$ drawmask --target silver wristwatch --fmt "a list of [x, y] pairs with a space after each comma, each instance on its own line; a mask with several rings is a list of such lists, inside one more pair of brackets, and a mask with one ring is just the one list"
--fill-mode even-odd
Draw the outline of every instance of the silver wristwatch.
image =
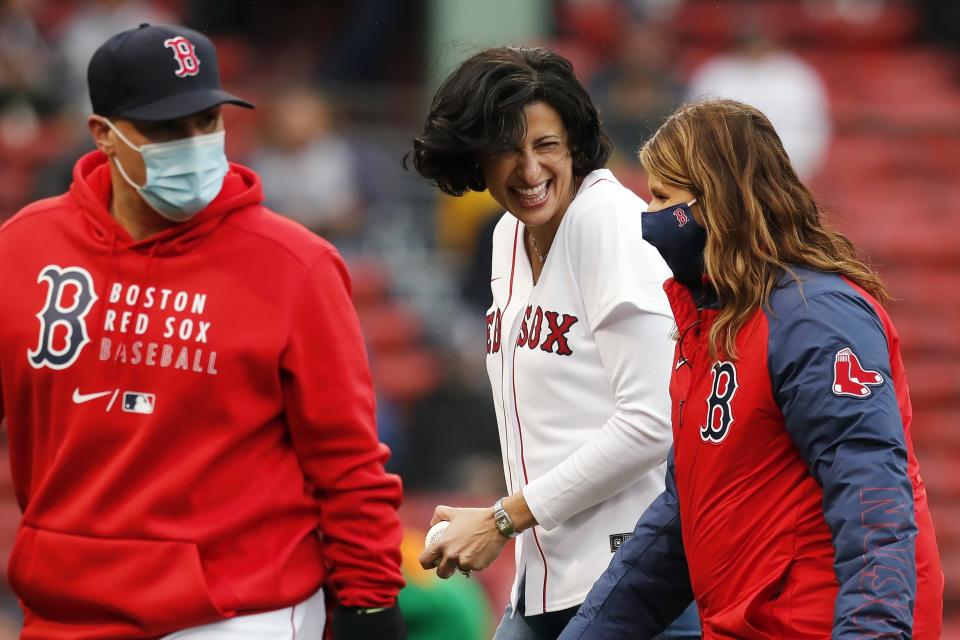
[[506, 538], [512, 538], [518, 536], [520, 532], [516, 530], [513, 522], [502, 506], [503, 497], [496, 501], [493, 507], [493, 514], [495, 521], [495, 525], [499, 533]]

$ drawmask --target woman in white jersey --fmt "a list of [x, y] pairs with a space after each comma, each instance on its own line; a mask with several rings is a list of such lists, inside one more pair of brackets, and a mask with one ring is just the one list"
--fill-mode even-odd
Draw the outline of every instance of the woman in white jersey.
[[[425, 568], [436, 567], [439, 577], [485, 568], [497, 557], [510, 537], [517, 536], [516, 557], [517, 575], [511, 599], [495, 636], [496, 640], [556, 639], [649, 503], [664, 489], [664, 461], [671, 443], [668, 383], [672, 367], [674, 321], [661, 284], [671, 274], [655, 249], [642, 239], [640, 215], [647, 205], [621, 184], [604, 166], [612, 148], [591, 101], [566, 59], [546, 49], [496, 48], [481, 51], [462, 63], [441, 86], [408, 159], [419, 173], [453, 196], [486, 189], [506, 211], [494, 232], [491, 283], [493, 302], [487, 314], [487, 366], [495, 402], [508, 494], [490, 508], [437, 507], [433, 521], [451, 521], [442, 539], [425, 549], [420, 561]], [[695, 613], [691, 610], [667, 631], [666, 638], [699, 638]]]

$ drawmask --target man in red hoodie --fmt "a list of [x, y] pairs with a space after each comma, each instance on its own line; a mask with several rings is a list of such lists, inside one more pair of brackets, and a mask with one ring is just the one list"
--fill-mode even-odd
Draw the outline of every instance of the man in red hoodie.
[[98, 149], [78, 160], [69, 193], [29, 205], [0, 228], [0, 419], [6, 416], [14, 484], [23, 517], [9, 565], [9, 578], [25, 612], [23, 639], [157, 639], [323, 637], [326, 595], [333, 603], [333, 638], [404, 638], [396, 597], [403, 584], [400, 569], [399, 479], [382, 469], [389, 452], [377, 439], [371, 381], [344, 262], [330, 244], [263, 207], [261, 184], [252, 170], [226, 162], [221, 104], [251, 105], [221, 90], [214, 47], [201, 33], [178, 27], [142, 26], [108, 39], [90, 61], [88, 79], [94, 113], [88, 123]]

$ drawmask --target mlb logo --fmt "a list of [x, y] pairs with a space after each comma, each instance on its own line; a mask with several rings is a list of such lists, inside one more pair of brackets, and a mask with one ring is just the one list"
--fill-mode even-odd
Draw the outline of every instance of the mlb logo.
[[625, 541], [632, 537], [632, 533], [622, 533], [618, 534], [613, 534], [609, 536], [610, 544], [610, 549], [611, 553], [615, 553]]
[[124, 392], [122, 408], [124, 412], [143, 414], [151, 414], [154, 412], [155, 400], [155, 394], [139, 392], [129, 392]]

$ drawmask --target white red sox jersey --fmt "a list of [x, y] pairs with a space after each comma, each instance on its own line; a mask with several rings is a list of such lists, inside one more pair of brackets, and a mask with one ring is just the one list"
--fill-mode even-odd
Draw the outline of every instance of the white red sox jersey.
[[658, 252], [641, 237], [641, 214], [646, 204], [617, 181], [608, 169], [590, 172], [564, 215], [536, 285], [524, 247], [524, 224], [506, 212], [494, 232], [491, 286], [494, 302], [487, 315], [487, 366], [496, 409], [506, 482], [510, 493], [521, 490], [539, 525], [518, 536], [516, 550], [517, 576], [511, 601], [516, 605], [519, 582], [525, 575], [525, 610], [528, 615], [565, 609], [581, 603], [641, 514], [664, 487], [664, 463], [671, 440], [668, 386], [672, 366], [674, 321], [662, 284], [670, 273]]

